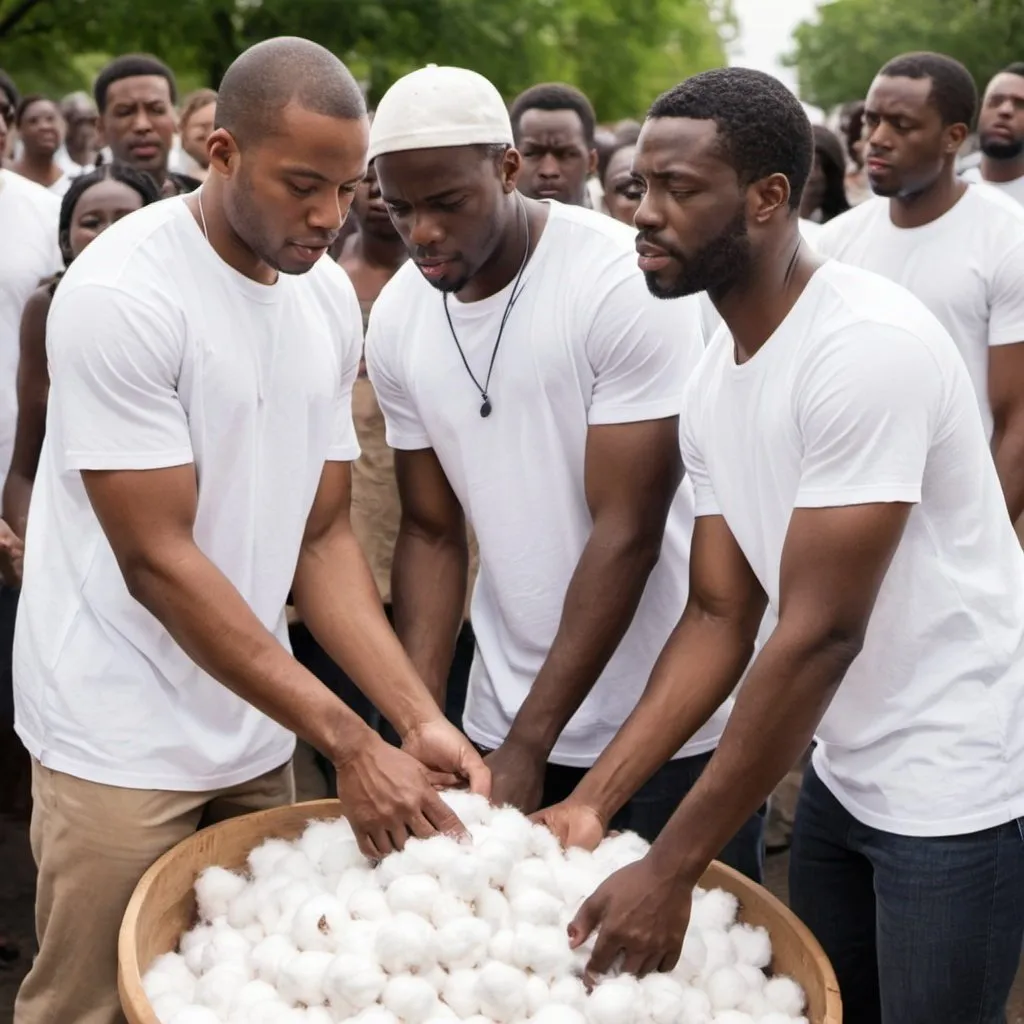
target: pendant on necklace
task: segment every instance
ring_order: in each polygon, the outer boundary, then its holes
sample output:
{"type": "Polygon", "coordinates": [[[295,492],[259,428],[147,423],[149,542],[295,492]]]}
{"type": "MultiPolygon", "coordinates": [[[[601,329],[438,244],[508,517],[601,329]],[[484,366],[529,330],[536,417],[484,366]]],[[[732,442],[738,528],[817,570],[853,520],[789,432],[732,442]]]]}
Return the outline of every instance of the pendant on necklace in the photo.
{"type": "Polygon", "coordinates": [[[492,406],[489,398],[485,396],[480,409],[480,415],[482,418],[486,418],[491,414],[492,406]]]}

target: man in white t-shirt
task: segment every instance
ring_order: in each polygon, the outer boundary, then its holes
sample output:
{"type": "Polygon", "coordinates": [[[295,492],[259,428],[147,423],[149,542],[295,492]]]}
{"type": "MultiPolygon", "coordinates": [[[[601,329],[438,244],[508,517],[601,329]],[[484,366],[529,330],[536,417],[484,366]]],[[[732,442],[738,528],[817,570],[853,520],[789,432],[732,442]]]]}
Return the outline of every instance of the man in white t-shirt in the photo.
{"type": "MultiPolygon", "coordinates": [[[[680,485],[678,423],[682,390],[702,351],[696,302],[658,303],[649,296],[635,262],[634,230],[592,210],[523,198],[515,189],[520,165],[505,104],[492,84],[472,71],[430,67],[400,79],[380,101],[371,130],[370,151],[384,201],[412,256],[383,289],[371,314],[365,354],[395,457],[403,514],[391,580],[396,627],[414,663],[440,700],[464,603],[466,515],[479,542],[480,568],[470,610],[477,644],[464,717],[466,734],[489,755],[494,799],[532,811],[569,793],[627,718],[685,603],[692,492],[687,480],[680,485]]],[[[709,758],[727,719],[724,707],[660,771],[613,824],[654,836],[709,758]]],[[[740,822],[726,857],[754,876],[759,873],[760,818],[740,822]]]]}
{"type": "Polygon", "coordinates": [[[791,905],[823,945],[840,979],[844,1024],[919,1024],[1003,1021],[1024,935],[1024,558],[1010,526],[968,374],[949,334],[916,298],[875,274],[819,258],[799,237],[796,207],[811,161],[811,128],[796,98],[780,82],[752,69],[728,68],[697,75],[655,101],[638,144],[636,168],[647,189],[637,215],[640,261],[653,291],[668,298],[707,289],[725,320],[688,385],[683,411],[682,458],[697,493],[688,608],[637,709],[570,803],[544,816],[564,833],[567,820],[613,809],[729,696],[745,668],[766,603],[778,624],[748,668],[722,741],[704,774],[645,858],[613,876],[586,902],[569,929],[575,946],[600,929],[588,970],[605,971],[621,952],[627,970],[643,973],[676,964],[689,915],[692,890],[719,845],[760,802],[816,734],[818,742],[796,812],[790,875],[791,905]]]}
{"type": "Polygon", "coordinates": [[[966,184],[956,176],[955,157],[974,117],[977,93],[969,72],[960,63],[940,54],[920,53],[895,58],[882,69],[869,90],[865,108],[867,172],[876,197],[824,225],[814,245],[823,254],[878,273],[906,287],[932,311],[957,343],[972,379],[1011,518],[1015,521],[1024,513],[1024,209],[994,190],[966,184]]]}
{"type": "Polygon", "coordinates": [[[985,91],[978,120],[978,130],[981,152],[980,165],[970,168],[962,176],[965,180],[990,184],[1018,203],[1024,206],[1024,62],[1017,62],[1010,65],[993,78],[985,91]]]}
{"type": "Polygon", "coordinates": [[[218,104],[218,129],[210,136],[211,175],[199,194],[154,205],[119,222],[90,246],[66,273],[49,314],[48,347],[52,378],[46,435],[28,521],[27,554],[15,645],[17,730],[34,759],[33,849],[39,868],[40,951],[15,1003],[15,1024],[74,1020],[100,1024],[120,1020],[115,980],[118,921],[141,874],[158,856],[206,822],[293,799],[290,762],[297,732],[336,766],[340,800],[366,854],[381,855],[407,839],[460,828],[432,787],[427,767],[464,777],[486,792],[488,773],[472,744],[446,722],[391,631],[348,517],[351,462],[359,455],[351,415],[351,390],[361,351],[361,316],[351,283],[327,254],[365,170],[368,125],[359,86],[338,59],[312,42],[285,38],[253,46],[227,70],[218,104]],[[388,745],[294,659],[287,646],[285,602],[290,589],[309,631],[400,730],[405,752],[388,745]]]}

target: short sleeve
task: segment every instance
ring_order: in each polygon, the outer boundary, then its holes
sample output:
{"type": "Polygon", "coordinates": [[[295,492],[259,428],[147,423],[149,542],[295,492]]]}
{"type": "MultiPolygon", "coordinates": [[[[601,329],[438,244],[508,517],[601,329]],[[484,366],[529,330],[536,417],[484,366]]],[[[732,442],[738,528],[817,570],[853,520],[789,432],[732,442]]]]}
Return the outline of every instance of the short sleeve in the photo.
{"type": "Polygon", "coordinates": [[[642,275],[636,271],[634,263],[627,276],[618,271],[618,280],[609,286],[600,280],[591,282],[592,292],[600,297],[590,324],[587,340],[587,354],[594,373],[594,382],[587,422],[594,425],[635,422],[672,417],[680,413],[685,381],[704,351],[699,302],[694,297],[672,300],[655,299],[648,291],[642,275]]]}
{"type": "Polygon", "coordinates": [[[701,449],[698,424],[699,414],[698,381],[692,378],[684,392],[684,407],[680,423],[680,449],[685,474],[689,478],[695,494],[695,513],[696,517],[720,515],[721,511],[707,469],[701,449]]]}
{"type": "Polygon", "coordinates": [[[818,357],[803,371],[794,388],[795,415],[802,445],[801,475],[794,507],[812,508],[890,502],[919,503],[926,461],[945,398],[944,378],[935,357],[923,340],[904,330],[875,323],[851,327],[837,333],[820,345],[818,357]]]}
{"type": "Polygon", "coordinates": [[[988,342],[990,346],[1000,346],[1024,342],[1024,242],[1024,218],[1021,225],[1021,241],[1006,252],[993,260],[993,274],[989,289],[989,311],[988,342]]]}
{"type": "Polygon", "coordinates": [[[51,379],[50,405],[54,407],[57,438],[66,468],[78,470],[153,469],[189,464],[194,460],[188,424],[177,390],[184,338],[184,325],[173,322],[173,315],[111,287],[89,284],[58,291],[47,322],[47,349],[51,379]]]}
{"type": "Polygon", "coordinates": [[[342,336],[339,358],[341,378],[335,406],[335,416],[330,445],[327,454],[327,461],[350,462],[359,458],[361,451],[353,419],[352,402],[353,387],[358,374],[363,344],[362,316],[354,291],[346,278],[345,285],[345,297],[341,313],[342,321],[340,325],[342,336]]]}
{"type": "Polygon", "coordinates": [[[389,446],[399,450],[420,450],[432,447],[431,440],[420,418],[410,391],[404,380],[398,348],[401,340],[396,329],[381,312],[378,305],[371,311],[366,337],[365,356],[368,374],[385,420],[386,439],[389,446]]]}

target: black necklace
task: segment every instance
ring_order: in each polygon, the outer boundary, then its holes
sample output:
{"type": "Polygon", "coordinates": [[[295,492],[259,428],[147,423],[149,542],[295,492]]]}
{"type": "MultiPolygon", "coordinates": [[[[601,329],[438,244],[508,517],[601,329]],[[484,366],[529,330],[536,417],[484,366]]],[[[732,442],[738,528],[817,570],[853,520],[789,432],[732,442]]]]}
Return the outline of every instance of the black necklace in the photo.
{"type": "Polygon", "coordinates": [[[489,383],[503,332],[511,311],[522,291],[521,282],[529,257],[531,238],[529,222],[523,201],[519,197],[519,207],[522,211],[526,229],[526,245],[524,256],[503,314],[491,356],[485,381],[482,387],[470,367],[457,336],[451,317],[448,305],[448,292],[443,294],[443,303],[446,317],[452,336],[468,375],[479,392],[482,400],[480,414],[484,419],[492,413],[492,404],[488,393],[489,383]]]}

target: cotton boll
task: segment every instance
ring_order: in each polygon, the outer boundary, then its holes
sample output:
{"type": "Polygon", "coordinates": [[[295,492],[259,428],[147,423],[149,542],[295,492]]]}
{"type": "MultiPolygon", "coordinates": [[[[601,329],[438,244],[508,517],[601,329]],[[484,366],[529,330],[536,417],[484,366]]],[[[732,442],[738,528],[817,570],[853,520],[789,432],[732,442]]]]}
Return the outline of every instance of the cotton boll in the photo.
{"type": "Polygon", "coordinates": [[[738,910],[738,900],[734,895],[719,888],[707,892],[702,898],[693,901],[690,920],[692,925],[702,932],[727,930],[735,921],[738,910]]]}
{"type": "Polygon", "coordinates": [[[489,883],[494,886],[503,887],[506,883],[516,863],[516,858],[511,848],[501,840],[492,836],[479,845],[476,849],[476,857],[483,866],[489,883]]]}
{"type": "Polygon", "coordinates": [[[440,884],[445,891],[467,902],[472,902],[481,896],[488,888],[488,876],[486,868],[475,855],[475,851],[464,850],[461,855],[446,866],[441,873],[440,884]]]}
{"type": "Polygon", "coordinates": [[[741,974],[734,967],[724,967],[715,971],[707,978],[704,986],[714,1010],[719,1011],[737,1009],[749,993],[749,989],[741,974]]]}
{"type": "Polygon", "coordinates": [[[524,923],[536,925],[558,926],[562,915],[563,905],[560,900],[541,889],[537,889],[520,893],[509,902],[513,920],[517,923],[524,923]]]}
{"type": "Polygon", "coordinates": [[[198,980],[195,987],[194,1004],[208,1007],[222,1018],[228,1017],[237,996],[250,979],[249,972],[240,964],[224,963],[214,967],[202,975],[198,980]]]}
{"type": "Polygon", "coordinates": [[[622,868],[643,858],[650,849],[650,844],[635,832],[623,832],[615,836],[604,839],[594,852],[594,861],[597,868],[606,876],[622,868]]]}
{"type": "Polygon", "coordinates": [[[426,970],[418,973],[417,976],[421,978],[429,984],[440,997],[448,978],[448,972],[441,967],[436,965],[426,970]]]}
{"type": "Polygon", "coordinates": [[[284,840],[275,838],[266,840],[249,852],[247,860],[250,873],[254,879],[259,879],[272,876],[275,872],[282,859],[294,850],[294,844],[284,840]]]}
{"type": "Polygon", "coordinates": [[[677,1024],[711,1024],[713,1012],[710,1000],[705,992],[698,988],[684,988],[681,1000],[681,1017],[677,1024]]]}
{"type": "Polygon", "coordinates": [[[373,871],[375,882],[384,890],[393,882],[404,875],[416,873],[417,868],[414,860],[403,851],[396,851],[384,857],[373,871]]]}
{"type": "Polygon", "coordinates": [[[305,1006],[321,1005],[325,1002],[324,985],[325,976],[334,958],[330,953],[318,951],[299,952],[285,961],[281,966],[277,982],[278,992],[283,1001],[289,1004],[301,1004],[305,1006]]]}
{"type": "Polygon", "coordinates": [[[515,932],[511,929],[503,929],[494,933],[489,943],[489,954],[491,959],[503,963],[512,963],[513,953],[515,945],[515,932]]]}
{"type": "Polygon", "coordinates": [[[360,956],[375,956],[375,950],[378,933],[382,922],[354,920],[347,924],[339,937],[336,953],[341,954],[350,954],[360,956]]]}
{"type": "Polygon", "coordinates": [[[714,1024],[756,1024],[755,1020],[750,1015],[738,1010],[728,1010],[717,1014],[714,1018],[714,1024]]]}
{"type": "Polygon", "coordinates": [[[320,870],[329,882],[329,887],[333,890],[347,871],[353,868],[370,868],[370,863],[360,850],[355,837],[335,839],[324,851],[320,860],[320,870]]]}
{"type": "Polygon", "coordinates": [[[195,882],[196,899],[199,913],[202,920],[210,922],[217,918],[226,917],[230,903],[243,891],[247,883],[243,877],[220,867],[214,866],[206,869],[200,873],[195,882]]]}
{"type": "Polygon", "coordinates": [[[702,939],[707,953],[702,975],[706,978],[722,968],[735,966],[735,952],[727,933],[719,931],[704,932],[702,939]]]}
{"type": "Polygon", "coordinates": [[[304,1012],[304,1024],[337,1024],[329,1011],[323,1007],[309,1007],[304,1012]]]}
{"type": "Polygon", "coordinates": [[[680,958],[671,975],[685,981],[691,981],[701,974],[707,962],[707,950],[702,936],[691,923],[684,936],[680,958]]]}
{"type": "Polygon", "coordinates": [[[380,1006],[372,1006],[363,1011],[358,1015],[345,1024],[401,1024],[398,1018],[391,1012],[380,1006]]]}
{"type": "Polygon", "coordinates": [[[433,1013],[437,1004],[437,994],[431,986],[421,978],[408,974],[400,974],[388,980],[381,998],[384,1007],[406,1024],[423,1024],[433,1013]]]}
{"type": "MultiPolygon", "coordinates": [[[[760,991],[750,991],[738,1008],[742,1012],[748,1014],[759,1022],[770,1013],[771,1007],[767,1000],[760,991]]],[[[787,1017],[787,1022],[791,1019],[787,1017]]]]}
{"type": "Polygon", "coordinates": [[[530,1019],[530,1024],[586,1024],[586,1016],[575,1007],[563,1004],[552,1003],[538,1010],[530,1019]]]}
{"type": "Polygon", "coordinates": [[[156,958],[147,971],[143,979],[143,988],[150,1002],[163,994],[170,993],[183,996],[186,1005],[193,1001],[192,996],[195,983],[195,977],[188,967],[183,956],[178,953],[167,953],[156,958]]]}
{"type": "Polygon", "coordinates": [[[589,1024],[634,1024],[638,1019],[640,1008],[639,988],[635,978],[625,976],[602,982],[591,993],[586,1003],[585,1014],[589,1024]]]}
{"type": "Polygon", "coordinates": [[[527,1012],[532,1016],[537,1013],[550,1002],[550,990],[546,980],[536,975],[530,975],[527,981],[525,992],[527,1012]]]}
{"type": "Polygon", "coordinates": [[[424,840],[413,838],[409,839],[403,852],[415,866],[415,870],[440,878],[445,868],[460,856],[462,849],[457,841],[447,836],[440,835],[424,840]]]}
{"type": "Polygon", "coordinates": [[[299,952],[289,937],[281,935],[270,935],[252,950],[249,962],[256,978],[272,986],[276,986],[283,963],[296,955],[299,952]]]}
{"type": "Polygon", "coordinates": [[[643,1010],[643,1015],[650,1019],[650,1024],[677,1024],[682,1013],[682,1001],[683,987],[681,983],[667,975],[659,973],[652,973],[640,981],[643,1010]]]}
{"type": "Polygon", "coordinates": [[[275,892],[273,898],[257,909],[257,918],[267,933],[278,932],[282,934],[289,934],[296,914],[301,906],[318,893],[310,883],[291,880],[275,892]]]}
{"type": "Polygon", "coordinates": [[[543,859],[536,857],[529,857],[515,865],[504,888],[505,894],[510,901],[529,892],[539,889],[557,898],[561,896],[555,878],[549,866],[543,859]]]}
{"type": "Polygon", "coordinates": [[[532,971],[547,980],[551,980],[567,975],[572,969],[573,958],[565,931],[556,927],[521,924],[515,928],[512,961],[515,966],[532,971]]]}
{"type": "Polygon", "coordinates": [[[550,998],[552,1003],[581,1009],[585,1004],[587,997],[587,992],[582,980],[578,977],[571,975],[554,980],[550,987],[550,998]]]}
{"type": "Polygon", "coordinates": [[[790,1015],[773,1011],[763,1014],[758,1021],[758,1024],[807,1024],[806,1018],[802,1017],[793,1018],[790,1015]]]}
{"type": "Polygon", "coordinates": [[[737,964],[746,964],[759,969],[767,968],[771,962],[772,952],[770,938],[766,929],[762,927],[754,927],[744,924],[736,924],[730,928],[728,933],[734,947],[737,964]]]}
{"type": "Polygon", "coordinates": [[[387,901],[384,892],[375,886],[370,886],[357,890],[350,895],[347,902],[347,911],[353,920],[372,921],[382,921],[390,917],[392,913],[387,901]]]}
{"type": "Polygon", "coordinates": [[[737,963],[734,968],[744,980],[744,982],[750,992],[757,993],[762,993],[767,980],[766,975],[759,969],[748,964],[737,963]]]}
{"type": "Polygon", "coordinates": [[[284,1024],[292,1010],[275,995],[273,999],[259,1003],[254,1006],[244,1009],[236,1008],[228,1019],[231,1024],[284,1024]]]}
{"type": "Polygon", "coordinates": [[[441,994],[444,1003],[450,1007],[459,1018],[465,1020],[480,1012],[480,1001],[477,993],[478,971],[463,969],[450,972],[441,994]]]}
{"type": "Polygon", "coordinates": [[[525,1014],[526,1005],[526,991],[527,977],[525,973],[505,963],[493,961],[480,970],[477,985],[477,990],[482,1015],[493,1019],[498,1024],[510,1024],[525,1014]]]}
{"type": "MultiPolygon", "coordinates": [[[[430,910],[429,919],[436,928],[440,928],[453,921],[464,919],[474,916],[473,908],[467,903],[448,893],[441,891],[435,899],[430,910]]],[[[500,893],[494,893],[502,899],[500,893]]],[[[479,918],[484,919],[482,913],[479,918]]]]}
{"type": "Polygon", "coordinates": [[[341,819],[333,820],[315,820],[310,822],[305,829],[297,844],[298,848],[305,854],[313,866],[320,869],[324,853],[339,839],[354,839],[351,827],[341,819]]]}
{"type": "Polygon", "coordinates": [[[347,1010],[351,1015],[377,1002],[384,990],[387,980],[386,975],[370,957],[351,954],[339,954],[333,958],[324,975],[323,986],[326,999],[335,1010],[347,1010]]]}
{"type": "Polygon", "coordinates": [[[167,1024],[180,1012],[191,1004],[191,1000],[184,995],[170,991],[149,998],[151,1008],[157,1019],[163,1024],[167,1024]]]}
{"type": "Polygon", "coordinates": [[[436,931],[436,956],[439,964],[449,969],[472,968],[482,963],[487,957],[489,944],[492,934],[491,928],[486,922],[472,917],[451,922],[436,931]]]}
{"type": "Polygon", "coordinates": [[[171,1024],[222,1024],[220,1017],[210,1009],[204,1006],[194,1005],[189,1005],[180,1010],[171,1019],[171,1024]]]}
{"type": "Polygon", "coordinates": [[[475,899],[476,916],[487,922],[494,932],[512,928],[513,919],[509,902],[503,894],[493,889],[487,889],[475,899]]]}
{"type": "Polygon", "coordinates": [[[531,824],[528,835],[527,849],[529,855],[547,858],[561,855],[562,851],[561,845],[557,837],[546,826],[539,824],[531,824]]]}
{"type": "Polygon", "coordinates": [[[509,850],[516,862],[529,856],[530,835],[533,825],[525,815],[511,807],[503,807],[494,811],[490,820],[490,839],[499,842],[509,850]]]}
{"type": "Polygon", "coordinates": [[[249,960],[252,949],[243,936],[233,930],[226,923],[222,926],[215,926],[210,940],[204,948],[201,960],[202,971],[206,972],[220,965],[231,964],[241,967],[249,974],[249,960]]]}
{"type": "Polygon", "coordinates": [[[491,836],[491,830],[489,824],[480,823],[476,823],[467,827],[472,845],[478,847],[484,844],[491,836]]]}
{"type": "Polygon", "coordinates": [[[233,1015],[238,1016],[244,1011],[251,1010],[260,1005],[277,1001],[278,997],[276,987],[262,980],[257,980],[248,981],[238,992],[234,1001],[233,1015]]]}
{"type": "Polygon", "coordinates": [[[402,912],[380,924],[376,937],[375,947],[378,959],[383,969],[391,975],[426,970],[435,963],[437,931],[424,919],[408,912],[402,912]]]}
{"type": "Polygon", "coordinates": [[[375,889],[382,892],[377,876],[376,871],[368,866],[357,866],[344,872],[335,886],[334,891],[336,897],[343,905],[347,905],[353,894],[370,889],[375,889]]]}
{"type": "Polygon", "coordinates": [[[350,920],[342,904],[333,895],[321,893],[308,900],[299,907],[295,914],[290,934],[293,941],[300,951],[314,950],[331,952],[336,949],[339,936],[350,920]]]}
{"type": "Polygon", "coordinates": [[[191,930],[182,937],[180,944],[180,951],[190,972],[197,976],[201,973],[203,956],[206,946],[212,938],[214,933],[212,926],[208,925],[199,925],[191,930]]]}
{"type": "Polygon", "coordinates": [[[487,799],[480,795],[464,790],[445,790],[439,794],[441,798],[464,824],[469,827],[475,824],[487,824],[495,813],[487,799]]]}
{"type": "Polygon", "coordinates": [[[266,898],[265,889],[258,883],[253,883],[245,886],[228,904],[226,915],[226,919],[231,928],[238,930],[242,930],[257,922],[257,913],[262,900],[266,898]]]}
{"type": "Polygon", "coordinates": [[[777,976],[766,981],[764,988],[764,995],[772,1008],[777,1011],[792,1017],[797,1017],[801,1015],[806,1004],[804,993],[798,984],[790,978],[783,976],[777,976]]]}
{"type": "Polygon", "coordinates": [[[309,883],[316,881],[319,873],[317,868],[302,849],[294,848],[278,862],[274,872],[286,876],[295,881],[309,883]]]}
{"type": "Polygon", "coordinates": [[[423,873],[402,876],[390,884],[385,893],[386,900],[393,913],[406,911],[417,914],[424,918],[429,918],[434,899],[442,893],[437,877],[423,873]]]}

